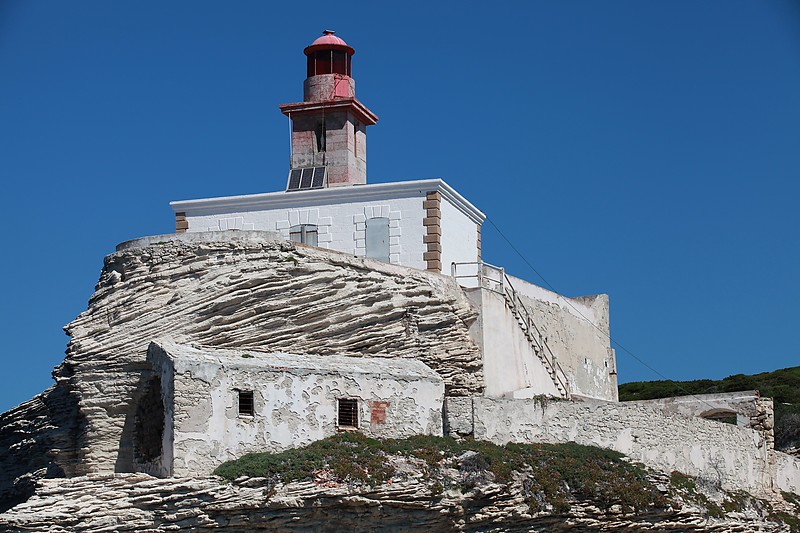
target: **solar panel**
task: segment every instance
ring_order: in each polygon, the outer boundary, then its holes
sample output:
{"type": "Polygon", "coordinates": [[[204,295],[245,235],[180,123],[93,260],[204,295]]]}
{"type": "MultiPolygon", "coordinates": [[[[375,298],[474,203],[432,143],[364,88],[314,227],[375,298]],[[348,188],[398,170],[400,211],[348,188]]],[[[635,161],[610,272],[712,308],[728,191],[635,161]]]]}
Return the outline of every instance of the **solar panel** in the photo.
{"type": "Polygon", "coordinates": [[[288,185],[287,190],[295,190],[299,188],[300,184],[301,170],[299,169],[292,169],[290,172],[289,181],[288,185]]]}
{"type": "Polygon", "coordinates": [[[312,183],[311,187],[314,188],[322,187],[324,183],[325,167],[315,167],[314,169],[312,183]]]}
{"type": "Polygon", "coordinates": [[[290,170],[289,178],[287,187],[287,191],[293,191],[320,188],[324,187],[325,183],[326,169],[325,165],[316,167],[309,167],[298,169],[294,169],[290,170]]]}
{"type": "Polygon", "coordinates": [[[300,189],[306,189],[311,188],[312,182],[313,172],[314,168],[304,168],[302,171],[301,183],[300,184],[300,189]]]}

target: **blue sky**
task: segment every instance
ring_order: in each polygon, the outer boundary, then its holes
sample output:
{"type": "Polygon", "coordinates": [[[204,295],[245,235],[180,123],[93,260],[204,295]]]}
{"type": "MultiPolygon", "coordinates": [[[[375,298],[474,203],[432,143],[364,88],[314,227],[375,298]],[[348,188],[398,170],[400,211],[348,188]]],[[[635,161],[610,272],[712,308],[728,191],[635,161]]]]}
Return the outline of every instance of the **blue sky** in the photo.
{"type": "MultiPolygon", "coordinates": [[[[51,384],[50,370],[62,361],[67,339],[61,328],[85,309],[106,255],[122,240],[174,230],[170,200],[273,191],[283,188],[289,163],[287,124],[276,104],[301,100],[305,69],[302,49],[328,27],[357,49],[353,65],[359,98],[381,118],[368,132],[369,182],[442,177],[484,211],[545,279],[564,295],[609,293],[613,338],[659,373],[655,373],[618,348],[620,380],[716,378],[800,365],[800,237],[800,96],[800,3],[791,1],[643,1],[497,2],[475,6],[462,2],[349,3],[292,3],[183,1],[73,2],[2,0],[0,4],[0,159],[6,228],[0,259],[2,360],[0,411],[24,401],[51,384]]],[[[536,283],[544,284],[488,223],[483,232],[484,258],[536,283]]]]}

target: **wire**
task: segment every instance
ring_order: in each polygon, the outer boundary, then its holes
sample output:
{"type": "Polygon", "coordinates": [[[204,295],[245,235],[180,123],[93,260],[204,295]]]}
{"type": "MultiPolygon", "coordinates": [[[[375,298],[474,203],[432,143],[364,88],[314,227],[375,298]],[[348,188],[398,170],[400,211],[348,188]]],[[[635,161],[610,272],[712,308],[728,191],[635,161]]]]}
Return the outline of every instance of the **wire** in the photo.
{"type": "Polygon", "coordinates": [[[560,294],[528,260],[514,245],[510,240],[491,219],[487,217],[486,219],[513,250],[536,275],[540,278],[547,288],[553,292],[568,305],[582,318],[611,342],[628,355],[660,377],[675,384],[677,389],[705,404],[710,407],[715,408],[715,407],[701,398],[686,389],[679,384],[680,383],[670,379],[637,356],[590,320],[565,297],[560,294]]]}

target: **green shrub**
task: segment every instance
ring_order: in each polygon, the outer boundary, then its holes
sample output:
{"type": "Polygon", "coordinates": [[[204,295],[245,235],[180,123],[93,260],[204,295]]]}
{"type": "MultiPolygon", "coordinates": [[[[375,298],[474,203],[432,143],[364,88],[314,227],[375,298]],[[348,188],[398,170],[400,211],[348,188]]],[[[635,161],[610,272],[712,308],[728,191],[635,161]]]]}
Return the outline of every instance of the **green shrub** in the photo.
{"type": "Polygon", "coordinates": [[[374,440],[356,432],[348,432],[315,442],[305,447],[278,453],[249,454],[237,460],[224,463],[214,473],[230,480],[241,476],[262,477],[285,482],[310,479],[317,470],[326,469],[340,482],[382,483],[397,474],[385,459],[388,454],[417,458],[423,462],[433,495],[437,496],[444,491],[442,466],[457,468],[461,476],[460,490],[468,490],[477,484],[492,479],[501,483],[512,482],[512,472],[524,473],[523,489],[532,511],[544,510],[549,504],[556,513],[565,513],[570,509],[569,501],[574,498],[589,499],[605,509],[618,504],[627,512],[654,507],[664,507],[668,503],[648,481],[643,467],[629,462],[618,452],[570,443],[557,445],[543,444],[511,444],[500,446],[484,441],[466,440],[460,442],[448,437],[415,436],[405,439],[374,440]]]}

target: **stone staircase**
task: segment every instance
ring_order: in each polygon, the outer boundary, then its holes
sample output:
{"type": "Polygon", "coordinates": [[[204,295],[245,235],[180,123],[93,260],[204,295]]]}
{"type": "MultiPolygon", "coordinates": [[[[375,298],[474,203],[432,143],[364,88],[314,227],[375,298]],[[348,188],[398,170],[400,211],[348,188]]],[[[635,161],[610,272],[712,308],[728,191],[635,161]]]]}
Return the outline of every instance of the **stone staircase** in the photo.
{"type": "Polygon", "coordinates": [[[512,283],[506,275],[503,268],[481,262],[471,263],[451,263],[451,273],[454,278],[459,279],[470,278],[477,279],[477,284],[482,288],[502,295],[507,308],[511,311],[528,342],[550,376],[555,386],[562,398],[569,399],[570,394],[566,375],[556,360],[555,355],[514,288],[512,283]],[[475,273],[463,275],[458,274],[459,265],[475,271],[475,273]]]}

